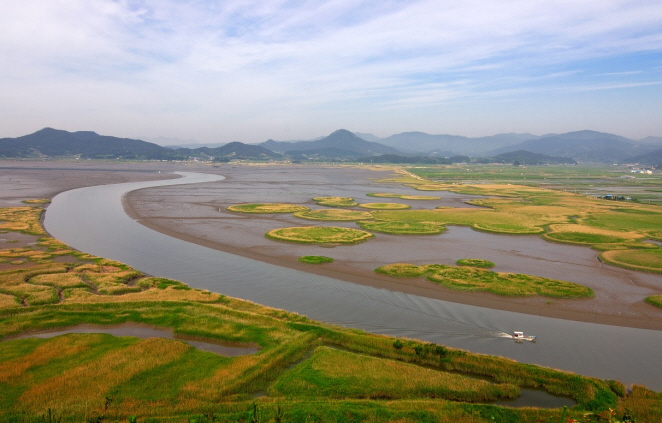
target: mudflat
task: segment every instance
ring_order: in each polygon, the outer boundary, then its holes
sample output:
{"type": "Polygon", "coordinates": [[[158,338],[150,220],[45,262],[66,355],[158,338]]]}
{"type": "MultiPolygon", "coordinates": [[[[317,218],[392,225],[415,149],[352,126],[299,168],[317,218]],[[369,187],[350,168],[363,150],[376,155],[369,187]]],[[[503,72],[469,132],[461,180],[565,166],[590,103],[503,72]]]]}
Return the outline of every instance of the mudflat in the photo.
{"type": "MultiPolygon", "coordinates": [[[[638,272],[602,264],[597,259],[597,252],[587,247],[551,243],[535,235],[499,235],[475,231],[469,228],[452,226],[441,235],[390,235],[377,233],[375,238],[360,244],[333,247],[287,243],[268,239],[263,235],[269,230],[290,226],[323,225],[359,228],[355,222],[312,222],[285,214],[249,215],[228,211],[227,207],[235,204],[276,202],[306,205],[314,210],[323,208],[312,199],[321,196],[353,197],[360,203],[372,201],[368,193],[383,192],[413,195],[421,194],[412,188],[378,180],[393,176],[393,170],[332,166],[266,165],[195,165],[171,163],[39,162],[0,162],[0,205],[4,207],[21,205],[21,200],[32,198],[49,198],[62,191],[92,185],[172,178],[171,170],[221,174],[227,179],[217,183],[147,188],[129,193],[125,199],[125,208],[131,216],[150,228],[180,239],[250,258],[370,286],[473,305],[566,319],[662,330],[662,310],[645,303],[644,297],[662,292],[662,275],[638,272]],[[589,287],[595,291],[595,299],[554,299],[543,297],[513,298],[484,293],[469,293],[450,290],[422,278],[402,279],[376,274],[373,269],[390,263],[405,262],[416,264],[452,264],[462,258],[478,258],[495,262],[494,271],[529,274],[572,281],[589,287]],[[331,256],[335,262],[322,265],[302,264],[297,258],[307,255],[331,256]]],[[[427,201],[393,198],[388,201],[426,209],[442,206],[457,207],[475,207],[464,202],[476,196],[435,191],[441,199],[427,201]]]]}
{"type": "MultiPolygon", "coordinates": [[[[312,199],[319,197],[353,197],[359,204],[370,200],[369,193],[382,192],[416,195],[421,193],[407,186],[379,181],[392,176],[394,171],[335,166],[249,166],[223,165],[210,171],[226,176],[220,183],[149,188],[133,192],[126,196],[125,207],[130,214],[148,227],[181,239],[266,262],[375,287],[485,307],[567,319],[635,327],[662,329],[662,310],[645,303],[644,297],[662,292],[662,275],[629,270],[603,264],[597,258],[597,252],[587,247],[551,243],[536,235],[500,235],[476,231],[466,227],[452,226],[440,235],[392,235],[377,233],[375,238],[359,244],[331,246],[295,244],[267,239],[264,234],[273,229],[295,226],[320,225],[360,228],[355,222],[312,221],[285,214],[247,214],[228,211],[228,206],[246,203],[288,203],[304,205],[314,210],[324,209],[312,199]],[[595,297],[587,299],[556,299],[537,296],[524,298],[504,297],[486,293],[468,293],[449,290],[423,278],[397,278],[376,274],[375,269],[386,264],[404,262],[421,265],[436,263],[452,265],[462,258],[486,259],[495,263],[494,271],[528,274],[578,283],[595,290],[595,297]],[[333,258],[335,262],[322,265],[302,264],[297,258],[308,255],[319,255],[333,258]]],[[[464,202],[477,197],[447,192],[434,192],[442,199],[431,201],[389,198],[389,201],[410,205],[414,209],[432,209],[439,206],[475,207],[464,202]]],[[[357,206],[342,209],[360,210],[357,206]]]]}

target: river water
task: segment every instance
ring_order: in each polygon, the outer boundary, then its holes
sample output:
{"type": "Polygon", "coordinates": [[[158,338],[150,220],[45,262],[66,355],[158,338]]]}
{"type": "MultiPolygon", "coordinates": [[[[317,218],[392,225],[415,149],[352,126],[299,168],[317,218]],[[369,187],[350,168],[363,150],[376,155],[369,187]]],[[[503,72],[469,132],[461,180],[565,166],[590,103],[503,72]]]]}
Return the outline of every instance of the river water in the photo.
{"type": "Polygon", "coordinates": [[[223,178],[217,175],[182,173],[183,179],[98,186],[67,191],[55,197],[45,215],[45,228],[56,238],[79,250],[126,263],[148,274],[176,279],[193,286],[299,313],[314,319],[383,334],[414,338],[481,353],[504,356],[523,362],[538,364],[602,378],[620,380],[626,384],[637,383],[662,392],[662,367],[658,365],[662,342],[662,332],[563,320],[470,306],[364,286],[261,262],[179,240],[154,231],[129,218],[122,207],[122,195],[137,189],[176,184],[223,184],[223,178]],[[514,343],[505,333],[519,330],[539,336],[536,343],[514,343]]]}

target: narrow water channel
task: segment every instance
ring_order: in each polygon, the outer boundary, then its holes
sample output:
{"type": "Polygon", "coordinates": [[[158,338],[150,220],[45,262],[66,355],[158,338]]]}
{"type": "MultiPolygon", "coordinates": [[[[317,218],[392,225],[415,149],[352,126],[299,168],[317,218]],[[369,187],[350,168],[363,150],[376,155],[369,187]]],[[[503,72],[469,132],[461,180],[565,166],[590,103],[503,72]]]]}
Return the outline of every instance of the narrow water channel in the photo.
{"type": "Polygon", "coordinates": [[[3,341],[15,339],[21,339],[33,337],[38,338],[49,338],[69,334],[87,334],[98,333],[107,334],[118,337],[127,336],[136,337],[141,339],[156,338],[154,337],[180,340],[200,350],[211,352],[226,357],[232,357],[253,354],[258,352],[258,348],[253,346],[248,346],[209,340],[204,340],[182,336],[176,336],[171,329],[159,328],[137,323],[129,322],[110,326],[103,326],[83,324],[61,329],[28,332],[4,338],[3,341]]]}
{"type": "Polygon", "coordinates": [[[183,179],[98,186],[64,192],[54,198],[46,213],[45,226],[48,232],[58,239],[79,250],[126,263],[148,274],[176,279],[193,286],[303,314],[314,319],[384,334],[414,338],[472,351],[509,357],[519,361],[543,365],[597,377],[644,385],[662,392],[662,367],[656,365],[662,345],[662,332],[657,331],[595,324],[541,317],[453,303],[364,286],[268,264],[175,239],[147,228],[127,216],[122,206],[122,195],[135,189],[176,184],[223,184],[223,178],[215,175],[182,173],[183,179]],[[506,332],[520,330],[539,337],[536,343],[516,343],[506,337],[506,332]]]}

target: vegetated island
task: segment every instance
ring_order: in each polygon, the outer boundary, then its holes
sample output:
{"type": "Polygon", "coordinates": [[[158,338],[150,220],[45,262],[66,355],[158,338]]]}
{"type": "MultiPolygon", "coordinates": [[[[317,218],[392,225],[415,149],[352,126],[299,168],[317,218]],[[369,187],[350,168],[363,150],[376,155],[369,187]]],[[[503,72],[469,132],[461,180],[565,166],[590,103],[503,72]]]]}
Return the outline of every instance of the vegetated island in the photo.
{"type": "Polygon", "coordinates": [[[308,207],[299,205],[280,203],[254,203],[250,204],[242,204],[230,206],[227,208],[229,211],[245,213],[289,213],[306,211],[310,210],[308,207]]]}
{"type": "Polygon", "coordinates": [[[276,240],[300,243],[319,244],[353,244],[365,241],[375,236],[371,233],[356,229],[330,226],[308,226],[306,227],[292,227],[275,229],[270,231],[265,234],[268,238],[276,240]]]}
{"type": "Polygon", "coordinates": [[[659,417],[662,395],[636,385],[628,394],[621,383],[591,378],[498,357],[470,353],[429,343],[383,336],[312,321],[303,316],[192,288],[178,281],[151,277],[125,265],[74,250],[45,234],[39,222],[43,208],[36,205],[0,209],[0,230],[15,248],[0,249],[0,387],[2,391],[0,418],[6,421],[76,422],[81,421],[291,421],[338,421],[338,415],[353,421],[433,421],[480,422],[503,421],[534,422],[572,418],[582,422],[610,412],[647,422],[659,417]],[[198,349],[177,339],[121,337],[96,333],[67,334],[55,337],[11,339],[14,335],[84,324],[109,327],[129,322],[170,329],[178,335],[259,347],[254,353],[231,358],[198,349]],[[523,388],[532,388],[571,398],[578,404],[570,409],[509,408],[492,405],[493,401],[515,398],[523,388]],[[31,236],[39,242],[22,242],[31,236]]]}
{"type": "Polygon", "coordinates": [[[470,204],[482,206],[482,209],[476,209],[444,207],[433,210],[372,210],[373,220],[395,222],[425,222],[443,225],[465,225],[483,231],[504,234],[538,234],[548,241],[587,246],[601,252],[600,259],[607,263],[635,270],[658,273],[662,272],[662,247],[647,240],[662,240],[662,209],[652,205],[630,202],[615,202],[569,192],[522,185],[500,184],[479,184],[435,183],[419,175],[434,175],[430,169],[416,169],[400,172],[401,176],[380,181],[401,183],[423,191],[448,191],[465,194],[486,196],[490,198],[470,200],[470,204]]]}
{"type": "Polygon", "coordinates": [[[475,267],[458,267],[438,264],[418,265],[403,263],[396,263],[376,268],[376,272],[390,276],[401,277],[417,277],[424,276],[430,281],[455,290],[468,291],[484,291],[499,295],[520,297],[536,295],[557,298],[585,298],[595,295],[590,288],[570,282],[528,275],[512,273],[499,273],[475,267]]]}

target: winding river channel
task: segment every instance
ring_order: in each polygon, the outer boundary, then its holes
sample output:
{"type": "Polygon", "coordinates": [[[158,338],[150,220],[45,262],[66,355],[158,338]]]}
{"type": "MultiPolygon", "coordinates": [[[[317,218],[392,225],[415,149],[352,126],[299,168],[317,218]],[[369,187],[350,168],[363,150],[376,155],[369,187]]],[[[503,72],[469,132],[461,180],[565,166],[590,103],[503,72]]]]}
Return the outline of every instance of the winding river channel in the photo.
{"type": "Polygon", "coordinates": [[[194,287],[209,290],[302,314],[314,319],[383,334],[415,338],[475,352],[504,356],[523,362],[539,364],[592,376],[645,385],[653,390],[662,391],[662,367],[658,364],[662,346],[662,332],[658,331],[587,323],[529,315],[454,303],[365,286],[269,264],[190,243],[153,231],[130,218],[123,209],[122,198],[126,193],[142,188],[180,184],[223,184],[223,176],[195,173],[181,173],[181,179],[98,186],[67,191],[56,196],[46,212],[45,227],[51,235],[79,250],[126,263],[148,274],[180,280],[194,287]],[[539,336],[536,343],[517,343],[505,336],[516,329],[539,336]]]}

